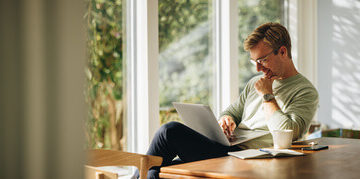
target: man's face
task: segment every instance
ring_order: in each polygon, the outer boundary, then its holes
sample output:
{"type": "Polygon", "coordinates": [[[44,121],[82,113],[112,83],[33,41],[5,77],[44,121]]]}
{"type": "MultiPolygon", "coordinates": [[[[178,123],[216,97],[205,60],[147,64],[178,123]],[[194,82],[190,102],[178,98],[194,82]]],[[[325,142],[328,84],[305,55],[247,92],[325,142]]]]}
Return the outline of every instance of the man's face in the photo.
{"type": "Polygon", "coordinates": [[[273,49],[270,47],[262,40],[257,45],[250,49],[250,59],[256,62],[256,67],[258,72],[263,72],[264,76],[265,77],[269,79],[276,79],[281,78],[282,74],[281,66],[281,62],[279,58],[279,55],[275,55],[273,49]]]}

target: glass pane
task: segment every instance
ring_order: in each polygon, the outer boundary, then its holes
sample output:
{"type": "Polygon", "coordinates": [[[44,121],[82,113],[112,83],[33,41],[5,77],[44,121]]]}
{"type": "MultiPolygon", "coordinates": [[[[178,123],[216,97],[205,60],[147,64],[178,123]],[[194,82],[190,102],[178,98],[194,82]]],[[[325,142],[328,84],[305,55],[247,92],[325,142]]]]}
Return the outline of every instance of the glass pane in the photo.
{"type": "Polygon", "coordinates": [[[182,102],[207,104],[212,106],[212,87],[214,83],[213,70],[213,59],[211,56],[211,45],[212,33],[211,14],[212,0],[181,0],[177,1],[169,0],[159,0],[159,44],[160,48],[159,61],[160,116],[161,124],[173,120],[179,120],[175,110],[173,109],[172,102],[182,102]]]}
{"type": "Polygon", "coordinates": [[[123,21],[125,12],[123,10],[123,0],[88,0],[88,10],[85,17],[87,22],[88,34],[87,49],[88,47],[88,64],[85,70],[87,78],[87,85],[86,98],[88,105],[88,119],[86,125],[87,148],[94,148],[111,149],[122,150],[126,150],[126,134],[124,126],[125,120],[124,114],[126,110],[125,97],[125,71],[124,46],[125,28],[123,28],[123,21]]]}
{"type": "Polygon", "coordinates": [[[243,43],[246,38],[255,28],[264,23],[269,22],[276,22],[281,23],[283,18],[284,0],[239,0],[239,61],[239,80],[240,78],[239,87],[239,91],[241,92],[245,86],[248,81],[254,76],[260,74],[256,70],[255,66],[249,62],[249,58],[250,60],[249,52],[246,52],[243,47],[243,43]]]}

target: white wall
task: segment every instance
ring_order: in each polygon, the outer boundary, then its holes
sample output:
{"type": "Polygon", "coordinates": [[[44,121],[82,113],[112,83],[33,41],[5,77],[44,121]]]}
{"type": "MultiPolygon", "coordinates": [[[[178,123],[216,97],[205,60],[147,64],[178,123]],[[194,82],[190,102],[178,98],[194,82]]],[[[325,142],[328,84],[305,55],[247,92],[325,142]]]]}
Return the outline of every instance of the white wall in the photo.
{"type": "Polygon", "coordinates": [[[318,3],[318,78],[318,86],[320,97],[320,106],[318,114],[318,120],[332,128],[347,128],[360,129],[360,0],[319,0],[318,3]]]}
{"type": "MultiPolygon", "coordinates": [[[[288,29],[290,34],[292,45],[292,57],[293,61],[299,72],[312,82],[316,88],[317,86],[317,23],[317,0],[288,0],[289,4],[287,5],[289,9],[289,25],[288,29]]],[[[316,120],[316,117],[313,118],[316,120]]]]}

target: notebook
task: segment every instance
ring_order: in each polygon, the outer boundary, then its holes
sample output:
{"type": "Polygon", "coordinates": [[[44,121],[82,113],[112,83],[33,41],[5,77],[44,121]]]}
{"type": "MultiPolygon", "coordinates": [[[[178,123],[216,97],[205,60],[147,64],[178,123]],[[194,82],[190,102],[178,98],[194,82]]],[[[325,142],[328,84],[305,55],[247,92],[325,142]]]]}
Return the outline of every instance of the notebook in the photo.
{"type": "Polygon", "coordinates": [[[228,152],[228,156],[229,155],[242,159],[250,159],[269,158],[280,157],[293,156],[297,156],[306,155],[303,153],[292,150],[286,149],[246,149],[248,150],[244,150],[235,152],[228,152]]]}
{"type": "Polygon", "coordinates": [[[221,128],[218,123],[212,111],[209,106],[200,104],[192,104],[172,102],[177,111],[182,121],[189,127],[212,140],[213,140],[222,144],[228,146],[236,145],[271,133],[269,131],[259,130],[249,130],[237,128],[234,132],[235,137],[230,141],[229,141],[221,128]]]}

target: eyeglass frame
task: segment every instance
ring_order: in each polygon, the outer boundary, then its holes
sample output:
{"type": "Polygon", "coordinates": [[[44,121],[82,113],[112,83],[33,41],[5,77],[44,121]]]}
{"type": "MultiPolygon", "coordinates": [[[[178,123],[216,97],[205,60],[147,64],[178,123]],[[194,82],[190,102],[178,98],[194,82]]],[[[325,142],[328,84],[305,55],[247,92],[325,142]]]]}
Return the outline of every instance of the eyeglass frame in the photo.
{"type": "Polygon", "coordinates": [[[277,53],[278,52],[278,48],[277,50],[273,50],[262,58],[261,58],[254,60],[250,58],[250,62],[255,65],[258,63],[261,64],[267,60],[268,56],[269,56],[273,53],[277,53]]]}

